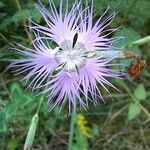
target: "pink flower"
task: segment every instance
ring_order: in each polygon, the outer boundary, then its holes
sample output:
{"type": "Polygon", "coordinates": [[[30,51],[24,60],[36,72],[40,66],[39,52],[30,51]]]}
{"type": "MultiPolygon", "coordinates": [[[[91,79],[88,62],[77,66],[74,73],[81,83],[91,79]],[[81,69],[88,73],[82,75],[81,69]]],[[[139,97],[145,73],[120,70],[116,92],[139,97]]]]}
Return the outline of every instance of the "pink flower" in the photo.
{"type": "Polygon", "coordinates": [[[27,75],[22,79],[27,81],[31,78],[32,80],[28,87],[32,86],[32,90],[43,88],[42,93],[49,93],[49,102],[53,101],[52,109],[57,105],[63,105],[67,102],[70,113],[72,107],[75,112],[79,105],[87,109],[89,101],[93,102],[95,106],[100,100],[104,101],[101,92],[102,88],[106,90],[109,94],[108,88],[109,86],[118,89],[108,81],[108,78],[119,78],[122,74],[118,71],[111,68],[111,66],[115,66],[119,65],[111,62],[118,56],[111,55],[113,56],[106,57],[104,52],[111,52],[115,51],[112,45],[113,41],[117,38],[110,38],[108,36],[117,29],[109,29],[109,24],[114,20],[115,14],[110,15],[108,18],[103,19],[108,10],[93,24],[93,0],[91,6],[86,5],[86,8],[83,8],[81,1],[75,1],[70,11],[68,8],[68,0],[64,3],[63,0],[60,0],[60,4],[59,11],[57,10],[53,0],[49,0],[50,7],[50,11],[45,8],[42,4],[36,6],[40,12],[46,22],[46,26],[39,25],[31,21],[32,25],[29,27],[35,35],[35,39],[32,43],[34,47],[34,49],[27,48],[20,45],[18,49],[16,49],[20,55],[24,57],[20,59],[15,60],[12,64],[13,67],[20,67],[15,71],[19,74],[22,73],[27,72],[27,75]],[[64,13],[63,12],[64,5],[65,7],[66,5],[64,13]],[[54,48],[51,47],[53,43],[54,48]]]}

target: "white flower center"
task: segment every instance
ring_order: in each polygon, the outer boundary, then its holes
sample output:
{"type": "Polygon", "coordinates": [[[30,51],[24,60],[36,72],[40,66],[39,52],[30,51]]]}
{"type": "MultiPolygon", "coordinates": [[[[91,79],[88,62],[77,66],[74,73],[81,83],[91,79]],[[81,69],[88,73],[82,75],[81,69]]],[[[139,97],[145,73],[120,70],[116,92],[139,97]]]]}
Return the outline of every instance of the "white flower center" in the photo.
{"type": "Polygon", "coordinates": [[[66,41],[62,43],[61,48],[56,54],[56,58],[59,64],[60,65],[64,65],[64,69],[70,72],[75,71],[75,70],[80,68],[85,64],[86,58],[82,56],[84,55],[82,54],[84,54],[86,50],[83,44],[81,43],[76,43],[74,47],[72,46],[72,42],[70,41],[66,41]]]}

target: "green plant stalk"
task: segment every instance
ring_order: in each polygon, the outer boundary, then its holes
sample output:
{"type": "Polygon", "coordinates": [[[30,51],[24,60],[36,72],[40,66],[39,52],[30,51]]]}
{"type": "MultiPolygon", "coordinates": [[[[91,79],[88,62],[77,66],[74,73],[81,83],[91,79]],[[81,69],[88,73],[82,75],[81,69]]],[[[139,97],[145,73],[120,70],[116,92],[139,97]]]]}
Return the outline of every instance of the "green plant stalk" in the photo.
{"type": "Polygon", "coordinates": [[[32,41],[32,38],[29,32],[28,31],[26,24],[25,16],[24,16],[21,6],[19,2],[19,0],[16,0],[16,4],[18,9],[20,13],[20,18],[21,16],[22,23],[24,27],[28,37],[29,37],[30,41],[32,41]]]}
{"type": "Polygon", "coordinates": [[[71,118],[70,129],[69,136],[68,149],[68,150],[72,150],[73,138],[74,133],[75,119],[75,115],[76,117],[75,112],[72,111],[71,118]]]}
{"type": "Polygon", "coordinates": [[[147,36],[138,40],[137,40],[133,42],[129,45],[130,47],[134,45],[142,45],[148,43],[150,43],[150,35],[148,36],[147,36]]]}
{"type": "Polygon", "coordinates": [[[37,113],[38,114],[42,105],[44,99],[43,95],[40,99],[40,100],[36,114],[37,113]]]}
{"type": "Polygon", "coordinates": [[[127,107],[127,105],[125,105],[125,106],[118,110],[110,119],[112,121],[113,120],[124,111],[127,107]]]}

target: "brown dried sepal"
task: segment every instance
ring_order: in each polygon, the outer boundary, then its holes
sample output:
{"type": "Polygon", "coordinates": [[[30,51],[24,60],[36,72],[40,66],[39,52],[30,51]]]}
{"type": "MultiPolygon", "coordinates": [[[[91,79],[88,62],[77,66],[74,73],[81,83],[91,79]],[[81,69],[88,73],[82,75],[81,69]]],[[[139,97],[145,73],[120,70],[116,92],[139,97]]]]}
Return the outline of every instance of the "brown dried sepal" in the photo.
{"type": "Polygon", "coordinates": [[[124,58],[138,58],[139,57],[138,54],[137,54],[133,52],[127,51],[123,51],[123,54],[124,58]]]}
{"type": "Polygon", "coordinates": [[[129,73],[131,77],[133,77],[137,78],[141,76],[143,72],[145,67],[146,67],[146,60],[142,57],[138,57],[140,56],[136,57],[135,57],[133,61],[130,65],[128,69],[128,73],[129,73]]]}

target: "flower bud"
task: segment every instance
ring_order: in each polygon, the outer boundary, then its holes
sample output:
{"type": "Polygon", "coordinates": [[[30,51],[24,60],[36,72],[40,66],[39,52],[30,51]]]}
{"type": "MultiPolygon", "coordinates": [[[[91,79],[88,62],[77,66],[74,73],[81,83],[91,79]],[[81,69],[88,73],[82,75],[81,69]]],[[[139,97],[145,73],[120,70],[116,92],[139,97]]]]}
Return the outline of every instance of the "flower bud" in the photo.
{"type": "Polygon", "coordinates": [[[35,135],[38,122],[39,118],[38,119],[38,114],[36,113],[33,117],[29,128],[25,143],[24,148],[24,150],[30,150],[32,146],[34,139],[35,135]]]}

